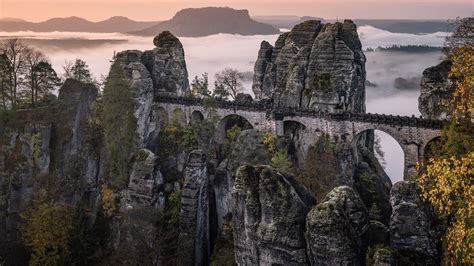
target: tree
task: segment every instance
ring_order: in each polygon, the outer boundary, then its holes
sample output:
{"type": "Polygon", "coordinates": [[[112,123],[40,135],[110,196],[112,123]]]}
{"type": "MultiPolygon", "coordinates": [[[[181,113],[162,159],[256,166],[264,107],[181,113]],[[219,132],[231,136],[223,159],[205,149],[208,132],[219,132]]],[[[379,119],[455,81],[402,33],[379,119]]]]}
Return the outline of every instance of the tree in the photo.
{"type": "Polygon", "coordinates": [[[215,89],[213,93],[215,96],[225,98],[230,97],[234,100],[236,99],[237,95],[243,91],[242,81],[244,77],[243,73],[236,69],[230,68],[225,68],[223,71],[216,73],[215,78],[216,79],[215,84],[215,89]]]}
{"type": "Polygon", "coordinates": [[[93,83],[93,80],[90,72],[89,67],[86,62],[81,59],[76,59],[74,62],[70,61],[66,61],[63,67],[64,73],[64,78],[67,79],[69,78],[78,80],[79,81],[86,83],[93,83]]]}
{"type": "Polygon", "coordinates": [[[26,55],[28,47],[24,44],[18,39],[9,39],[0,43],[0,54],[3,54],[9,68],[9,72],[10,76],[9,80],[10,86],[10,92],[9,92],[11,103],[11,107],[15,110],[18,100],[19,85],[22,81],[22,73],[24,73],[26,65],[26,55]]]}
{"type": "Polygon", "coordinates": [[[451,100],[450,121],[444,129],[439,150],[442,152],[434,152],[437,156],[419,164],[420,174],[418,182],[422,192],[422,196],[434,206],[440,216],[444,219],[447,230],[445,237],[448,250],[454,262],[467,265],[474,264],[474,135],[472,119],[474,101],[473,89],[474,85],[474,28],[472,25],[473,18],[459,20],[457,28],[451,37],[447,39],[446,46],[447,56],[453,63],[450,73],[450,77],[456,80],[456,87],[451,100]]]}
{"type": "Polygon", "coordinates": [[[25,83],[28,87],[25,91],[25,96],[30,99],[30,104],[34,109],[37,105],[38,101],[39,101],[50,95],[54,89],[56,87],[60,84],[60,80],[52,66],[47,60],[44,54],[40,52],[33,49],[27,49],[26,60],[26,68],[25,83]]]}
{"type": "Polygon", "coordinates": [[[446,41],[444,46],[443,51],[448,58],[455,54],[457,50],[462,48],[469,47],[473,47],[474,45],[473,33],[474,21],[474,17],[469,17],[465,18],[457,18],[454,24],[455,24],[454,30],[452,34],[446,38],[446,41]]]}
{"type": "Polygon", "coordinates": [[[11,81],[10,77],[11,77],[9,61],[5,54],[0,54],[0,101],[4,111],[5,111],[9,108],[8,107],[10,104],[11,97],[10,92],[11,81]]]}
{"type": "Polygon", "coordinates": [[[33,204],[33,207],[21,216],[25,221],[23,233],[23,240],[26,246],[32,249],[32,255],[30,265],[63,265],[67,260],[70,253],[69,245],[69,241],[71,237],[71,231],[73,228],[73,212],[71,208],[62,204],[36,199],[33,204]]]}
{"type": "Polygon", "coordinates": [[[136,120],[134,114],[134,101],[128,83],[125,78],[122,68],[118,62],[114,62],[111,67],[110,73],[106,80],[102,101],[102,109],[100,115],[100,122],[104,131],[105,144],[110,156],[110,180],[112,184],[117,187],[122,187],[127,183],[130,166],[130,162],[134,147],[134,141],[136,126],[136,120]]]}
{"type": "Polygon", "coordinates": [[[208,73],[204,73],[201,77],[197,76],[196,75],[191,84],[191,93],[193,97],[200,97],[198,98],[204,97],[206,98],[211,96],[211,92],[208,89],[208,73]]]}

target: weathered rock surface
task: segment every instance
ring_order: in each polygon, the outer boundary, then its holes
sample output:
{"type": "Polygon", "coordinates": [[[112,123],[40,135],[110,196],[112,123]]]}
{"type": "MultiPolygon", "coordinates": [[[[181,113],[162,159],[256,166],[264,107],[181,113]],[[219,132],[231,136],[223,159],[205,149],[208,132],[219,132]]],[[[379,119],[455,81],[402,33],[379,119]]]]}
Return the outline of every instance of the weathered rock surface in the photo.
{"type": "Polygon", "coordinates": [[[0,209],[0,257],[10,263],[26,263],[24,256],[26,251],[22,245],[21,234],[21,220],[20,216],[30,205],[33,198],[36,175],[44,175],[49,172],[50,158],[50,152],[49,148],[52,129],[52,125],[48,123],[33,122],[25,125],[23,130],[18,129],[6,132],[6,143],[2,143],[2,149],[0,152],[0,209]]]}
{"type": "Polygon", "coordinates": [[[437,221],[431,208],[421,200],[419,188],[415,182],[402,181],[395,184],[392,188],[390,196],[390,200],[392,205],[392,214],[390,222],[390,246],[398,251],[404,256],[410,258],[413,263],[420,265],[434,265],[438,263],[439,255],[439,243],[440,232],[435,221],[437,221]]]}
{"type": "Polygon", "coordinates": [[[246,163],[253,164],[270,164],[271,160],[271,154],[269,154],[262,142],[265,133],[253,129],[243,131],[236,141],[232,143],[230,149],[231,153],[217,166],[215,177],[213,181],[213,185],[216,201],[216,209],[219,227],[222,228],[224,218],[227,214],[232,212],[232,199],[231,195],[237,170],[242,165],[246,163]]]}
{"type": "Polygon", "coordinates": [[[142,206],[153,206],[160,209],[164,209],[165,201],[163,192],[158,192],[158,190],[164,183],[159,167],[158,156],[154,154],[150,151],[145,149],[141,149],[136,157],[135,161],[131,169],[129,184],[127,188],[126,205],[126,209],[142,206]]]}
{"type": "Polygon", "coordinates": [[[341,186],[334,189],[326,196],[325,201],[314,207],[309,213],[306,219],[306,239],[309,261],[311,265],[362,265],[365,253],[367,233],[369,229],[367,210],[362,201],[354,190],[346,186],[341,186]]]}
{"type": "Polygon", "coordinates": [[[359,112],[365,112],[365,58],[356,29],[356,25],[348,19],[342,23],[324,24],[316,20],[309,20],[296,25],[291,31],[280,36],[273,47],[267,42],[262,42],[258,57],[255,64],[253,90],[257,100],[266,99],[273,99],[274,104],[281,107],[300,107],[308,109],[317,109],[333,111],[338,110],[345,110],[359,112]]]}
{"type": "Polygon", "coordinates": [[[149,149],[153,152],[157,154],[157,149],[156,145],[159,131],[161,126],[158,107],[154,104],[156,97],[161,94],[165,94],[179,96],[183,96],[189,93],[189,84],[184,52],[183,47],[179,39],[168,32],[163,32],[155,37],[153,42],[156,47],[152,50],[143,52],[135,50],[124,51],[117,54],[117,59],[120,63],[129,82],[134,96],[135,104],[135,109],[134,113],[137,120],[137,133],[140,145],[149,149]]]}
{"type": "Polygon", "coordinates": [[[178,265],[207,265],[210,254],[210,224],[209,220],[208,175],[206,154],[199,150],[195,150],[189,154],[189,158],[186,164],[184,174],[184,182],[182,192],[180,218],[178,248],[180,251],[180,255],[178,258],[178,265]]]}
{"type": "Polygon", "coordinates": [[[445,119],[449,110],[449,105],[443,105],[449,103],[449,102],[455,89],[455,80],[449,77],[449,73],[453,62],[446,60],[437,65],[423,70],[423,75],[420,87],[420,95],[418,100],[419,104],[418,108],[423,118],[436,119],[445,119]]]}
{"type": "Polygon", "coordinates": [[[304,234],[305,218],[315,200],[309,191],[294,181],[292,177],[283,174],[268,166],[256,166],[244,165],[238,169],[233,192],[234,201],[233,210],[235,258],[238,265],[294,265],[308,264],[304,234]]]}

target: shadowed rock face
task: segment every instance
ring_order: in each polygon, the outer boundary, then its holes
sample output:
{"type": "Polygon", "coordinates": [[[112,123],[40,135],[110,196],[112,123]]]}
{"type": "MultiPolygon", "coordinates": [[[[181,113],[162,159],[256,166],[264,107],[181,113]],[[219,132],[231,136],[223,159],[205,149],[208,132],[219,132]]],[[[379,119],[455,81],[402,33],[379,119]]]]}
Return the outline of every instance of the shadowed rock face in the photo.
{"type": "Polygon", "coordinates": [[[235,256],[237,265],[301,265],[308,264],[304,236],[305,218],[315,200],[309,192],[290,177],[282,174],[268,166],[254,166],[243,165],[238,170],[233,192],[234,204],[233,212],[235,256]]]}
{"type": "Polygon", "coordinates": [[[310,20],[296,25],[291,31],[280,36],[273,47],[267,42],[262,42],[258,57],[255,64],[253,90],[257,100],[264,99],[273,99],[274,104],[281,107],[300,107],[310,109],[319,109],[332,111],[339,110],[345,110],[359,112],[365,112],[365,59],[355,25],[352,21],[347,20],[342,23],[324,24],[316,20],[310,20]]]}
{"type": "Polygon", "coordinates": [[[415,182],[402,181],[395,184],[392,188],[390,196],[391,205],[393,210],[390,221],[390,245],[417,265],[436,265],[439,261],[439,243],[440,232],[436,222],[437,221],[432,210],[427,204],[423,202],[419,195],[420,191],[415,182]]]}
{"type": "Polygon", "coordinates": [[[362,201],[354,190],[347,186],[335,187],[328,195],[323,202],[314,207],[309,213],[306,219],[306,240],[310,265],[362,265],[365,252],[367,233],[369,229],[367,210],[362,201]]]}
{"type": "Polygon", "coordinates": [[[440,119],[445,118],[449,110],[449,105],[442,106],[449,102],[455,89],[455,80],[448,77],[451,70],[452,62],[447,60],[446,60],[437,65],[424,70],[420,87],[419,106],[419,110],[423,117],[423,118],[434,119],[440,119]]]}
{"type": "Polygon", "coordinates": [[[207,265],[210,251],[209,213],[208,180],[207,160],[206,155],[200,150],[196,150],[190,153],[189,158],[186,164],[184,174],[184,181],[181,202],[180,221],[179,228],[180,230],[178,243],[181,255],[178,258],[178,265],[207,265]]]}

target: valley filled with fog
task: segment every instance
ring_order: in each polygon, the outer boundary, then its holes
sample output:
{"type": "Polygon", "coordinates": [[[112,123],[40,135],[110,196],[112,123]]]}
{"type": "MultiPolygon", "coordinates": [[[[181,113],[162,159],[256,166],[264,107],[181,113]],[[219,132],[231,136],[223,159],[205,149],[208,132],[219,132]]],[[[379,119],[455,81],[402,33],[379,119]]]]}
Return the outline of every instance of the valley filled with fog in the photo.
{"type": "MultiPolygon", "coordinates": [[[[375,49],[379,47],[388,47],[394,45],[423,45],[441,47],[447,34],[442,32],[422,35],[393,33],[368,26],[361,26],[358,30],[364,49],[370,49],[365,52],[367,59],[366,65],[367,79],[371,85],[366,88],[366,100],[367,112],[400,115],[420,115],[418,110],[419,80],[424,69],[438,63],[441,59],[441,52],[437,51],[419,52],[410,52],[383,50],[375,49]]],[[[24,32],[0,32],[0,39],[11,38],[22,38],[27,43],[44,52],[49,58],[57,72],[61,73],[65,61],[80,58],[88,63],[94,76],[98,79],[107,74],[114,53],[130,49],[146,50],[153,48],[152,38],[132,36],[117,33],[112,34],[61,32],[44,33],[24,32]]],[[[212,88],[214,74],[226,67],[232,67],[246,73],[245,85],[247,92],[251,93],[252,75],[254,65],[261,41],[265,40],[273,44],[279,35],[263,35],[245,36],[225,34],[218,34],[205,37],[193,38],[180,38],[186,54],[186,61],[190,79],[205,72],[209,73],[210,83],[212,88]]],[[[385,169],[394,182],[403,179],[403,154],[398,144],[385,133],[378,132],[387,164],[385,169]]]]}

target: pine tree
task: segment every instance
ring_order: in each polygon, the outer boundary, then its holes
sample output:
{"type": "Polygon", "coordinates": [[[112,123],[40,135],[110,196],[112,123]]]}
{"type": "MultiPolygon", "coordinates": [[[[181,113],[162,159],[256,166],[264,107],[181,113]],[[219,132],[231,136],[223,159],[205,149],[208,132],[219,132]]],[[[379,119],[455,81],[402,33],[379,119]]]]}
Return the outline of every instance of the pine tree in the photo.
{"type": "Polygon", "coordinates": [[[115,186],[121,187],[127,183],[130,166],[130,161],[134,146],[134,139],[136,127],[136,120],[133,113],[134,109],[134,101],[128,83],[125,78],[122,68],[118,62],[113,62],[109,75],[106,80],[102,100],[103,106],[100,116],[101,124],[104,130],[106,147],[111,158],[110,169],[110,183],[115,186]]]}

